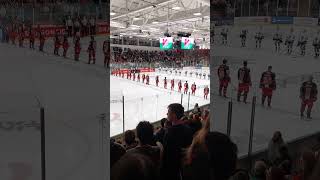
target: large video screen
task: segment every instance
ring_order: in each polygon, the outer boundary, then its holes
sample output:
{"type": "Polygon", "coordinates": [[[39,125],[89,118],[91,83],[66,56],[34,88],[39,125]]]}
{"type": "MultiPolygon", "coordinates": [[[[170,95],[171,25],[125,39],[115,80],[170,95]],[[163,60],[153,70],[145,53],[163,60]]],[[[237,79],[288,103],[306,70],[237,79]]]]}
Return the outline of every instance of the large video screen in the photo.
{"type": "Polygon", "coordinates": [[[194,47],[195,42],[194,44],[194,38],[190,38],[182,37],[181,44],[181,49],[193,49],[194,47]]]}
{"type": "Polygon", "coordinates": [[[169,50],[173,48],[173,37],[167,37],[163,38],[160,38],[160,50],[169,50]]]}

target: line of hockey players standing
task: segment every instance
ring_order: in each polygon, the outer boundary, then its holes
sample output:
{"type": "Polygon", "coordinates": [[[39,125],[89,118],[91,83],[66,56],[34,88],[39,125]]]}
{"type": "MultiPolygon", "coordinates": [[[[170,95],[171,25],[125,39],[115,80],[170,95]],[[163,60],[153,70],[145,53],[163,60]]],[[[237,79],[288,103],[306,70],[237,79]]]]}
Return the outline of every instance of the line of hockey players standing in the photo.
{"type": "MultiPolygon", "coordinates": [[[[313,77],[309,76],[308,80],[302,83],[300,90],[300,96],[301,102],[300,115],[302,119],[304,116],[305,109],[307,106],[307,118],[311,119],[311,111],[314,103],[317,99],[317,85],[313,81],[313,77]]],[[[266,98],[268,99],[268,107],[271,108],[271,102],[273,93],[276,89],[276,76],[274,72],[272,72],[272,66],[268,66],[267,71],[263,72],[261,76],[260,81],[259,87],[262,91],[262,95],[261,104],[264,106],[266,98]]],[[[237,101],[240,102],[241,95],[243,97],[243,102],[247,104],[247,96],[252,85],[250,70],[247,66],[247,61],[243,61],[243,67],[239,68],[237,75],[238,80],[237,97],[237,101]]],[[[229,82],[231,84],[230,70],[226,59],[224,59],[222,64],[218,68],[217,73],[219,80],[219,95],[222,96],[227,97],[226,95],[229,82]]]]}
{"type": "MultiPolygon", "coordinates": [[[[285,38],[285,40],[283,40],[282,34],[279,30],[279,26],[273,36],[274,45],[276,53],[277,52],[281,52],[281,44],[284,42],[287,52],[288,55],[292,54],[295,41],[296,41],[296,37],[294,33],[294,29],[292,28],[291,27],[290,31],[285,38]]],[[[300,34],[297,40],[297,44],[296,44],[300,49],[300,54],[301,56],[305,56],[306,50],[306,46],[308,42],[308,37],[306,32],[308,31],[304,30],[300,33],[300,34]]],[[[314,48],[314,57],[319,57],[320,45],[320,35],[319,37],[320,32],[317,32],[317,34],[314,38],[312,44],[314,48]]],[[[261,48],[262,46],[263,39],[265,38],[263,33],[262,32],[261,27],[260,30],[256,32],[254,37],[255,41],[255,47],[257,48],[261,48]]],[[[248,36],[249,33],[247,29],[242,29],[240,33],[241,45],[241,47],[246,47],[247,40],[248,36]]],[[[223,28],[220,34],[222,39],[222,45],[227,45],[228,43],[228,36],[229,32],[227,28],[223,28]]]]}
{"type": "MultiPolygon", "coordinates": [[[[150,76],[147,74],[143,74],[132,72],[135,70],[131,71],[127,71],[127,72],[119,70],[117,70],[112,72],[112,75],[117,76],[124,78],[126,77],[128,79],[139,82],[146,83],[146,85],[150,85],[150,76]]],[[[182,81],[180,79],[178,82],[178,92],[181,93],[182,93],[182,88],[183,86],[184,87],[183,92],[184,94],[188,94],[189,90],[189,85],[187,80],[182,87],[182,81]]],[[[191,85],[190,89],[191,91],[191,95],[195,95],[195,93],[197,89],[195,82],[191,85]]],[[[210,87],[206,86],[203,93],[204,95],[204,99],[208,99],[209,89],[209,88],[210,87]]],[[[169,80],[165,77],[163,80],[163,88],[166,89],[167,89],[168,81],[169,80]]],[[[173,91],[174,91],[175,83],[175,79],[171,79],[170,81],[171,87],[169,88],[173,91]]],[[[158,88],[159,86],[159,81],[160,83],[159,76],[156,76],[155,79],[155,84],[158,88]]]]}
{"type": "MultiPolygon", "coordinates": [[[[64,33],[60,33],[56,31],[53,39],[54,43],[54,48],[53,53],[59,57],[59,51],[61,47],[63,51],[62,56],[66,58],[70,45],[68,38],[69,36],[67,31],[64,31],[64,33]]],[[[35,43],[36,37],[39,41],[39,51],[43,52],[46,40],[46,35],[44,30],[39,26],[35,29],[29,28],[28,32],[30,36],[26,37],[29,39],[29,49],[35,49],[35,43]]],[[[13,28],[14,26],[8,29],[8,36],[5,42],[10,43],[10,42],[15,46],[18,39],[18,47],[24,47],[24,42],[26,39],[25,34],[25,30],[22,25],[15,29],[13,28]]],[[[96,60],[97,42],[95,40],[94,36],[91,36],[89,44],[87,48],[88,58],[88,64],[95,64],[96,60]]],[[[74,49],[74,60],[79,61],[80,54],[82,49],[81,42],[80,33],[77,33],[73,39],[74,49]]],[[[103,43],[102,51],[104,55],[104,67],[109,63],[109,58],[110,52],[109,43],[106,39],[103,43]]]]}

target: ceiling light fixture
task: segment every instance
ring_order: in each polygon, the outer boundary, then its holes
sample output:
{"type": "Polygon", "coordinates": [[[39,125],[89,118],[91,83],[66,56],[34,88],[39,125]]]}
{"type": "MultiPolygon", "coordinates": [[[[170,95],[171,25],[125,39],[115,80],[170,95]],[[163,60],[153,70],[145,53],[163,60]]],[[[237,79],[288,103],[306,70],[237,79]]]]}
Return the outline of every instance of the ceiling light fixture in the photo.
{"type": "Polygon", "coordinates": [[[176,6],[171,9],[176,10],[180,10],[182,8],[178,6],[176,6]]]}
{"type": "Polygon", "coordinates": [[[117,14],[115,12],[111,12],[110,15],[112,16],[117,14]]]}
{"type": "Polygon", "coordinates": [[[193,15],[197,16],[201,16],[202,15],[199,11],[198,13],[194,13],[193,15]]]}

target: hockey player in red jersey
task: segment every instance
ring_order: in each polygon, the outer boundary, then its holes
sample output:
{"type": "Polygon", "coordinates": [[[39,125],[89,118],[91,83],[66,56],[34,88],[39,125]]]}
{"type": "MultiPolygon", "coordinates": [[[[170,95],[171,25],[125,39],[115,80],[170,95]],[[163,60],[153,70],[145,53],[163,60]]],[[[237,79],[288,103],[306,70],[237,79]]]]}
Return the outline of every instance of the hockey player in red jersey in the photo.
{"type": "Polygon", "coordinates": [[[67,57],[66,56],[69,46],[68,38],[66,37],[64,37],[64,40],[62,46],[63,44],[63,57],[67,57]]]}
{"type": "Polygon", "coordinates": [[[56,31],[54,39],[54,55],[59,55],[59,51],[60,45],[61,44],[58,31],[56,31]]]}
{"type": "Polygon", "coordinates": [[[142,77],[142,83],[144,83],[146,76],[145,78],[145,74],[143,74],[142,77]]]}
{"type": "Polygon", "coordinates": [[[175,84],[174,79],[171,79],[170,83],[171,81],[171,90],[173,91],[174,90],[174,86],[175,84]]]}
{"type": "Polygon", "coordinates": [[[250,70],[251,69],[247,68],[247,61],[244,61],[243,63],[243,67],[238,70],[238,78],[239,82],[238,89],[237,101],[240,102],[240,97],[242,94],[242,92],[244,97],[243,102],[246,103],[247,103],[247,96],[249,91],[249,87],[252,85],[251,80],[250,74],[250,70]]]}
{"type": "Polygon", "coordinates": [[[103,42],[103,46],[104,60],[104,66],[105,68],[108,63],[109,65],[110,56],[110,52],[108,40],[106,40],[103,42]]]}
{"type": "Polygon", "coordinates": [[[164,88],[167,89],[167,80],[165,76],[164,83],[164,88]]]}
{"type": "Polygon", "coordinates": [[[79,58],[81,50],[80,37],[76,37],[75,46],[74,45],[74,50],[75,54],[74,52],[74,57],[75,61],[79,61],[79,58]]]}
{"type": "Polygon", "coordinates": [[[188,87],[188,82],[186,81],[184,85],[184,94],[187,94],[188,93],[189,85],[188,87]]]}
{"type": "Polygon", "coordinates": [[[15,29],[13,27],[10,32],[10,36],[12,44],[15,45],[16,45],[16,38],[17,34],[15,29]]]}
{"type": "Polygon", "coordinates": [[[307,118],[310,119],[311,119],[311,111],[314,103],[317,99],[317,95],[318,91],[317,90],[317,85],[313,82],[313,78],[311,75],[308,80],[309,81],[304,82],[301,87],[300,90],[301,105],[300,114],[301,118],[305,117],[304,116],[304,112],[307,105],[307,118]]]}
{"type": "Polygon", "coordinates": [[[262,73],[262,75],[260,81],[260,86],[259,86],[262,90],[262,102],[261,102],[264,107],[264,103],[267,96],[268,98],[268,107],[271,107],[271,103],[272,97],[273,92],[276,88],[275,73],[272,72],[272,66],[268,66],[268,70],[262,73]]]}
{"type": "Polygon", "coordinates": [[[178,92],[181,92],[182,86],[182,84],[181,79],[178,83],[178,92]]]}
{"type": "Polygon", "coordinates": [[[208,99],[209,89],[209,87],[207,85],[204,89],[204,99],[208,99]]]}
{"type": "Polygon", "coordinates": [[[91,35],[91,41],[90,39],[89,45],[87,51],[89,54],[88,64],[92,63],[91,62],[92,60],[94,65],[96,61],[95,53],[96,55],[96,42],[93,35],[92,37],[91,35]]]}
{"type": "Polygon", "coordinates": [[[137,77],[137,81],[140,82],[140,74],[138,73],[137,77]]]}
{"type": "Polygon", "coordinates": [[[156,81],[155,79],[156,83],[157,88],[158,86],[159,80],[159,76],[156,76],[156,81]]]}
{"type": "Polygon", "coordinates": [[[191,94],[194,95],[195,95],[196,88],[196,84],[194,82],[191,86],[191,94]]]}
{"type": "Polygon", "coordinates": [[[32,29],[33,28],[30,28],[29,33],[29,48],[31,49],[35,49],[34,46],[35,39],[35,35],[32,29]]]}
{"type": "Polygon", "coordinates": [[[150,75],[146,75],[146,84],[149,85],[149,80],[150,82],[149,76],[150,75]]]}
{"type": "Polygon", "coordinates": [[[227,65],[227,61],[225,58],[223,61],[223,64],[219,66],[218,70],[219,84],[219,95],[222,96],[222,89],[223,91],[223,96],[226,97],[227,89],[229,83],[231,79],[229,73],[230,73],[229,71],[229,67],[227,65]]]}
{"type": "Polygon", "coordinates": [[[39,34],[39,39],[40,43],[39,47],[39,51],[43,52],[44,45],[45,43],[45,39],[46,41],[44,31],[40,29],[39,34]]]}
{"type": "Polygon", "coordinates": [[[133,75],[133,81],[135,81],[136,76],[134,72],[133,75]]]}

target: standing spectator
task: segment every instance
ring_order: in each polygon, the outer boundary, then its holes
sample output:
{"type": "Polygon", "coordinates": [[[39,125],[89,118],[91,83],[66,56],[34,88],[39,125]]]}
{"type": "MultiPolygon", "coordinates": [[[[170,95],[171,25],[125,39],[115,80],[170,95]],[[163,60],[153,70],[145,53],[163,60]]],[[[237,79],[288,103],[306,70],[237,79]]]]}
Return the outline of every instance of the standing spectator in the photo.
{"type": "Polygon", "coordinates": [[[311,176],[315,167],[317,161],[316,160],[314,153],[310,151],[304,151],[300,160],[300,164],[301,172],[300,174],[301,180],[309,180],[309,179],[311,176]]]}
{"type": "Polygon", "coordinates": [[[162,179],[175,180],[181,180],[181,164],[183,157],[183,149],[188,147],[192,142],[192,132],[190,128],[184,124],[182,120],[184,113],[184,109],[182,105],[177,103],[169,104],[168,108],[167,119],[172,123],[172,127],[169,128],[164,137],[163,144],[164,150],[163,155],[163,159],[161,171],[162,179]]]}
{"type": "Polygon", "coordinates": [[[268,159],[271,164],[274,164],[276,159],[280,156],[279,150],[281,146],[285,146],[284,139],[283,141],[281,132],[277,131],[276,131],[273,136],[270,142],[269,141],[268,150],[268,159]]]}
{"type": "Polygon", "coordinates": [[[267,171],[266,175],[267,173],[267,180],[288,180],[285,178],[285,174],[284,171],[277,167],[272,167],[267,171]]]}
{"type": "Polygon", "coordinates": [[[165,134],[165,132],[167,128],[165,127],[165,123],[168,122],[166,118],[162,118],[160,122],[161,123],[161,127],[155,134],[155,141],[157,141],[163,144],[163,138],[165,134]]]}
{"type": "MultiPolygon", "coordinates": [[[[228,180],[232,175],[236,168],[237,158],[237,147],[230,139],[227,135],[217,132],[208,132],[203,134],[198,134],[199,139],[194,138],[193,142],[188,150],[187,161],[187,165],[184,171],[184,180],[198,180],[202,179],[211,180],[228,180]],[[190,154],[188,153],[193,152],[190,154]]],[[[199,132],[205,132],[204,130],[199,132]]]]}
{"type": "Polygon", "coordinates": [[[156,145],[154,141],[153,130],[153,125],[149,123],[151,122],[146,121],[142,121],[136,126],[137,135],[139,142],[138,146],[127,151],[127,153],[138,153],[147,156],[156,164],[157,168],[161,167],[160,166],[160,163],[162,151],[161,146],[154,146],[156,145]]]}
{"type": "Polygon", "coordinates": [[[291,158],[289,154],[289,150],[288,150],[287,146],[284,145],[280,147],[279,150],[279,157],[276,158],[274,163],[276,166],[280,166],[284,161],[288,161],[289,163],[289,167],[288,167],[291,171],[291,158]]]}
{"type": "Polygon", "coordinates": [[[110,165],[111,169],[112,167],[126,152],[125,148],[122,145],[115,142],[114,139],[111,139],[110,142],[110,165]]]}
{"type": "Polygon", "coordinates": [[[131,130],[127,130],[126,132],[125,130],[124,139],[124,146],[126,150],[132,149],[133,148],[137,146],[138,144],[135,138],[136,138],[135,136],[135,132],[131,130]]]}
{"type": "Polygon", "coordinates": [[[189,123],[188,124],[191,129],[192,129],[192,133],[193,135],[202,128],[202,125],[201,120],[199,114],[200,113],[194,113],[196,114],[192,114],[192,117],[189,123]]]}

